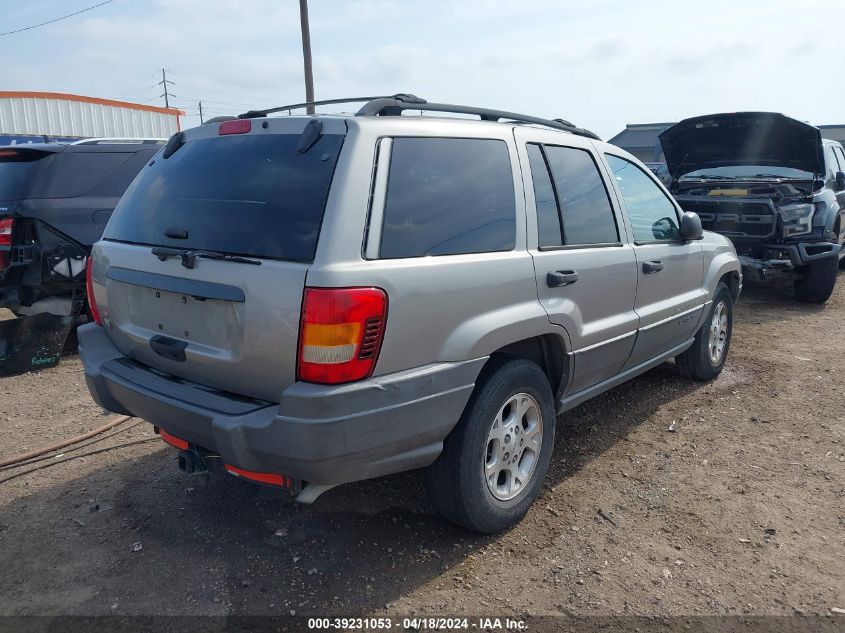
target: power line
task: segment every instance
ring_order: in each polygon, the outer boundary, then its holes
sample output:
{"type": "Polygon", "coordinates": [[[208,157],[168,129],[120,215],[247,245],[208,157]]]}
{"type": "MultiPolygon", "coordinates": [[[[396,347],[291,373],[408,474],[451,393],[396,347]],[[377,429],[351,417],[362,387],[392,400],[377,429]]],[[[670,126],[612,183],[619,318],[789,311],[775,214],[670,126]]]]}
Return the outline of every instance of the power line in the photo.
{"type": "Polygon", "coordinates": [[[114,98],[119,100],[146,91],[159,85],[158,83],[143,88],[134,90],[124,93],[119,96],[114,98]]]}
{"type": "MultiPolygon", "coordinates": [[[[249,98],[250,95],[246,94],[243,92],[238,93],[199,86],[192,83],[186,83],[180,79],[179,84],[180,86],[184,86],[196,91],[198,94],[210,92],[230,97],[241,98],[249,98]]],[[[227,103],[238,103],[252,107],[256,106],[256,102],[260,101],[264,98],[257,98],[251,101],[239,102],[224,102],[227,103]]]]}
{"type": "Polygon", "coordinates": [[[107,0],[78,11],[50,20],[41,23],[26,27],[7,32],[0,33],[0,37],[22,32],[30,30],[57,22],[83,13],[113,2],[115,0],[107,0]]]}

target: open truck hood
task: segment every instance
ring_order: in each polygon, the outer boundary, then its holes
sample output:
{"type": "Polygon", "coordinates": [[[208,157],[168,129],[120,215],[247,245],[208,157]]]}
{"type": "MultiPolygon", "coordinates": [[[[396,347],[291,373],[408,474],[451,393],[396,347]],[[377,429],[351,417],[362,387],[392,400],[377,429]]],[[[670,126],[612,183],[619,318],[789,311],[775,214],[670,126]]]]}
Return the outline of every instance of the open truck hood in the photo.
{"type": "Polygon", "coordinates": [[[659,137],[671,176],[676,179],[685,174],[702,169],[727,166],[760,165],[793,168],[817,174],[824,173],[824,160],[821,133],[818,128],[778,113],[756,112],[745,112],[708,115],[686,119],[664,131],[659,137]]]}

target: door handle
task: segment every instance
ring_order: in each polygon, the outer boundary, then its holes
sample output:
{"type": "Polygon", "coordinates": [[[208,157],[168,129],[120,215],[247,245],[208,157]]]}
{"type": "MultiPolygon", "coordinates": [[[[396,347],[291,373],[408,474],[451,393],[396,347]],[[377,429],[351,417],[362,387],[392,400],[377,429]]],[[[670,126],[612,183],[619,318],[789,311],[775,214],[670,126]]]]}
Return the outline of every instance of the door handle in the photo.
{"type": "Polygon", "coordinates": [[[643,273],[648,274],[656,273],[663,270],[664,266],[663,262],[659,260],[650,260],[652,261],[647,261],[642,264],[643,273]]]}
{"type": "Polygon", "coordinates": [[[562,271],[552,271],[547,274],[547,285],[552,288],[570,285],[576,283],[579,277],[577,271],[567,270],[562,271]]]}

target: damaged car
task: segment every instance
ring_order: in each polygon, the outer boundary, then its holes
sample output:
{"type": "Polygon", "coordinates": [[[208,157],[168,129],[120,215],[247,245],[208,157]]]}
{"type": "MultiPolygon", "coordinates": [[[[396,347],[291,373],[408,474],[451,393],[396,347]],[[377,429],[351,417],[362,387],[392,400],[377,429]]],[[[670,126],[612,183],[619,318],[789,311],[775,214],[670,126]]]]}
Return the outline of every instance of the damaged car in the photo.
{"type": "Polygon", "coordinates": [[[839,143],[822,139],[819,128],[777,113],[746,112],[708,115],[684,120],[663,132],[660,137],[671,179],[671,192],[684,210],[698,213],[704,229],[722,234],[733,242],[745,270],[756,272],[763,280],[772,272],[788,274],[794,278],[796,299],[809,303],[824,303],[832,294],[845,250],[845,154],[839,143]]]}
{"type": "Polygon", "coordinates": [[[61,316],[86,315],[85,266],[92,244],[99,240],[115,206],[133,179],[165,142],[160,139],[87,139],[76,143],[25,144],[0,147],[0,308],[7,308],[20,317],[46,313],[61,316]]]}

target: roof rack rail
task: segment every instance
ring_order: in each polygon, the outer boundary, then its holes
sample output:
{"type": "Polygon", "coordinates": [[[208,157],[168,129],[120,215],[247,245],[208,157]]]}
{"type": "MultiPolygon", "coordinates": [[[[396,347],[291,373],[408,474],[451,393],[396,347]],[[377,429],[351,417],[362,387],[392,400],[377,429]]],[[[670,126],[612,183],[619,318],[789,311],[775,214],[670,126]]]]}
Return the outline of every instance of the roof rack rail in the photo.
{"type": "Polygon", "coordinates": [[[400,93],[389,96],[355,97],[333,99],[299,103],[259,110],[252,110],[238,115],[237,118],[244,119],[265,117],[269,114],[314,106],[330,105],[348,103],[365,102],[357,112],[357,116],[400,116],[405,110],[416,110],[474,115],[482,120],[491,121],[509,120],[515,122],[541,125],[597,140],[602,140],[598,135],[561,118],[551,120],[512,112],[476,107],[437,103],[429,103],[424,99],[408,93],[400,93]]]}
{"type": "Polygon", "coordinates": [[[289,111],[314,106],[331,105],[345,103],[370,102],[382,99],[388,99],[405,103],[426,104],[425,100],[419,98],[411,94],[401,93],[389,96],[351,97],[299,103],[275,107],[262,110],[251,110],[236,117],[240,119],[265,117],[269,114],[278,112],[289,111]]]}
{"type": "Polygon", "coordinates": [[[503,119],[516,122],[536,124],[569,132],[573,134],[597,140],[602,140],[599,136],[588,130],[575,126],[571,123],[562,119],[551,120],[517,113],[477,107],[435,103],[428,103],[423,100],[419,103],[402,99],[398,99],[394,97],[382,97],[371,100],[359,109],[357,116],[397,116],[406,110],[416,110],[474,115],[485,121],[498,121],[503,119]]]}

